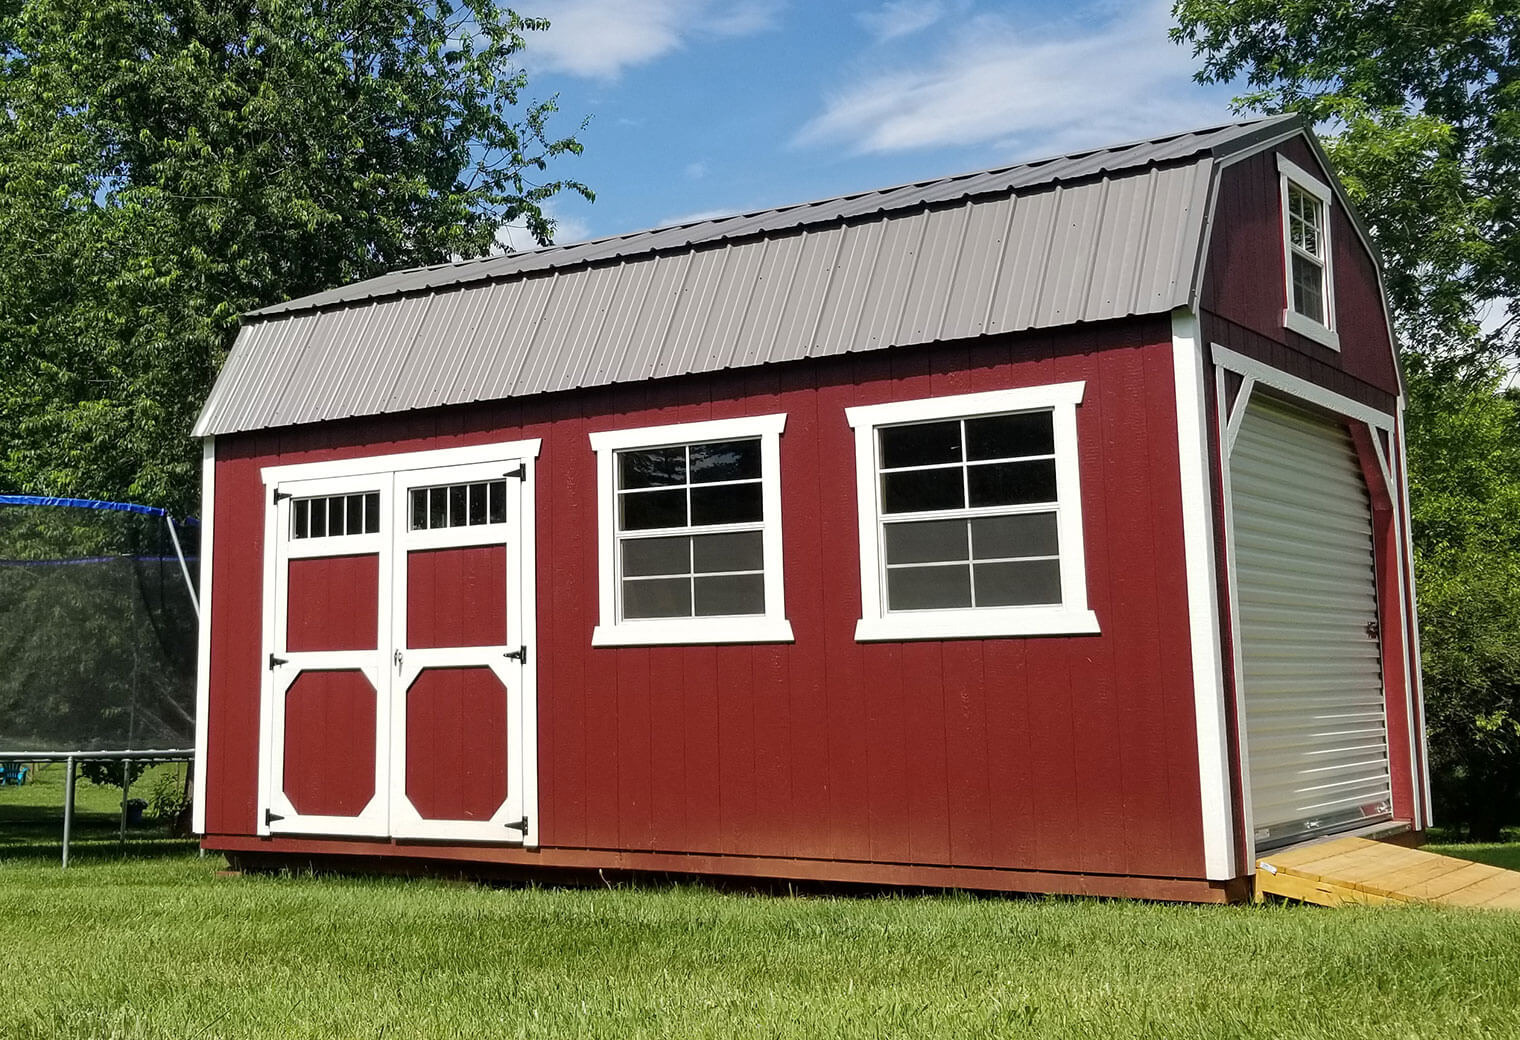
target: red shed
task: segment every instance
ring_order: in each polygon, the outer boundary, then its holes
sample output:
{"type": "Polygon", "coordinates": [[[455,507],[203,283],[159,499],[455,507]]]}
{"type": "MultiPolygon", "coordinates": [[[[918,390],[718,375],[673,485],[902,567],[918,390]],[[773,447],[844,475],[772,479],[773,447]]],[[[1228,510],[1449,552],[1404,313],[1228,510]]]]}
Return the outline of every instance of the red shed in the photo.
{"type": "Polygon", "coordinates": [[[205,847],[239,857],[382,857],[538,868],[594,868],[1209,900],[1243,895],[1257,852],[1325,833],[1424,829],[1430,821],[1405,492],[1401,383],[1376,257],[1322,150],[1295,117],[1228,125],[1001,169],[561,247],[394,274],[251,313],[196,427],[205,444],[205,536],[196,817],[205,847]]]}

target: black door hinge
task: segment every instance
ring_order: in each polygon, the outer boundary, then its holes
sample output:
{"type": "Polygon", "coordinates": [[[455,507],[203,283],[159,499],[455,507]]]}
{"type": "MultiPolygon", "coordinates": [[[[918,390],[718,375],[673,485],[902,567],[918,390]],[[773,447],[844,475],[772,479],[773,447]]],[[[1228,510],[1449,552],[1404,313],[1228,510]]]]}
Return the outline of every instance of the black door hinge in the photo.
{"type": "Polygon", "coordinates": [[[283,815],[275,813],[271,810],[266,809],[264,816],[266,826],[278,821],[285,819],[283,815]]]}
{"type": "Polygon", "coordinates": [[[504,658],[518,661],[524,665],[528,664],[528,648],[525,646],[521,646],[517,650],[504,652],[504,658]]]}
{"type": "Polygon", "coordinates": [[[522,481],[526,481],[526,470],[525,466],[520,464],[515,468],[504,473],[503,476],[507,478],[516,478],[522,481]]]}
{"type": "Polygon", "coordinates": [[[525,835],[528,828],[528,819],[526,816],[519,820],[504,824],[504,828],[521,831],[525,835]]]}
{"type": "Polygon", "coordinates": [[[276,504],[283,500],[293,498],[292,494],[288,492],[283,492],[276,487],[273,491],[272,495],[273,503],[276,504]]]}
{"type": "Polygon", "coordinates": [[[279,657],[272,653],[268,657],[268,666],[271,670],[281,665],[288,663],[288,659],[279,657]]]}

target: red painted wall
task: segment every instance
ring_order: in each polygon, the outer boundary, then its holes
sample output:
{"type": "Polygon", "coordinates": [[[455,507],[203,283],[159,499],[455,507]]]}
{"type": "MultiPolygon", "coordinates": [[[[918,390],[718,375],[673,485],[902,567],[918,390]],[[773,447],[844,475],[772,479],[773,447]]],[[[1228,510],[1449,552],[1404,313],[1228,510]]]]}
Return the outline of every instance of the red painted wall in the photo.
{"type": "MultiPolygon", "coordinates": [[[[1189,878],[1203,872],[1169,320],[1163,317],[1040,334],[890,351],[491,404],[218,439],[207,812],[209,835],[249,835],[255,831],[263,495],[260,466],[543,437],[538,476],[539,810],[545,848],[625,850],[1189,878]],[[1078,420],[1089,598],[1102,626],[1101,636],[865,644],[854,641],[859,592],[853,437],[843,411],[848,406],[1070,380],[1088,383],[1078,420]],[[602,430],[775,412],[789,415],[781,443],[786,605],[797,640],[788,646],[591,648],[597,618],[596,485],[588,433],[602,430]]],[[[355,843],[355,851],[384,851],[385,844],[355,843]]]]}
{"type": "MultiPolygon", "coordinates": [[[[1199,306],[1208,338],[1359,401],[1390,411],[1400,387],[1372,259],[1363,246],[1342,204],[1332,204],[1330,233],[1336,322],[1340,343],[1339,352],[1282,327],[1282,314],[1286,303],[1281,198],[1276,152],[1268,150],[1223,170],[1199,306]]],[[[1328,182],[1328,177],[1303,139],[1294,138],[1277,149],[1295,164],[1328,182]]]]}

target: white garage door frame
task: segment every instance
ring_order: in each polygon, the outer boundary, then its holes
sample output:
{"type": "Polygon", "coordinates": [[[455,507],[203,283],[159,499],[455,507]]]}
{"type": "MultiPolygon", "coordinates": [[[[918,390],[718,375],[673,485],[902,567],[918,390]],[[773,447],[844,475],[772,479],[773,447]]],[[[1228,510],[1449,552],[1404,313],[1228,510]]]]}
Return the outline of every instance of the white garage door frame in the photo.
{"type": "MultiPolygon", "coordinates": [[[[1330,412],[1367,427],[1387,494],[1393,503],[1394,543],[1402,548],[1395,561],[1377,561],[1395,570],[1400,627],[1399,660],[1394,662],[1384,653],[1384,700],[1387,704],[1386,674],[1389,667],[1401,667],[1407,720],[1408,750],[1415,797],[1410,807],[1415,831],[1426,826],[1419,789],[1422,775],[1413,734],[1423,734],[1423,726],[1416,728],[1412,679],[1408,652],[1407,581],[1401,487],[1395,476],[1388,450],[1399,443],[1400,431],[1395,417],[1214,343],[1210,345],[1215,366],[1221,486],[1225,517],[1225,550],[1231,639],[1235,681],[1233,685],[1237,723],[1236,746],[1240,770],[1247,872],[1254,873],[1257,852],[1251,802],[1250,765],[1246,739],[1242,649],[1234,539],[1234,517],[1231,487],[1230,455],[1252,395],[1258,387],[1268,388],[1288,403],[1299,403],[1330,412]],[[1226,372],[1239,376],[1242,381],[1233,401],[1228,397],[1226,372]]],[[[1390,756],[1396,753],[1390,742],[1390,756]]]]}

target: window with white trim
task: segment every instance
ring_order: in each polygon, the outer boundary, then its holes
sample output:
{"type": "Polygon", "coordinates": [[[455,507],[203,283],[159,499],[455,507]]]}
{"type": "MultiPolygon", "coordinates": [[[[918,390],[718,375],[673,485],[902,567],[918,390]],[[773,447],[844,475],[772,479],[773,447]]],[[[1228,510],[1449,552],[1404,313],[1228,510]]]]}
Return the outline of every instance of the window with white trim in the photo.
{"type": "Polygon", "coordinates": [[[592,434],[591,441],[598,458],[600,600],[601,621],[593,635],[593,645],[640,645],[787,641],[793,637],[784,612],[781,549],[779,438],[786,416],[775,415],[592,434]]]}
{"type": "Polygon", "coordinates": [[[1281,191],[1286,299],[1283,321],[1285,327],[1332,348],[1339,348],[1334,319],[1332,271],[1329,231],[1329,213],[1333,195],[1329,186],[1279,154],[1278,161],[1281,191]]]}
{"type": "Polygon", "coordinates": [[[862,611],[856,637],[867,641],[1097,632],[1096,618],[1087,608],[1075,420],[1084,384],[1071,383],[847,409],[856,436],[858,497],[860,512],[862,611]]]}

